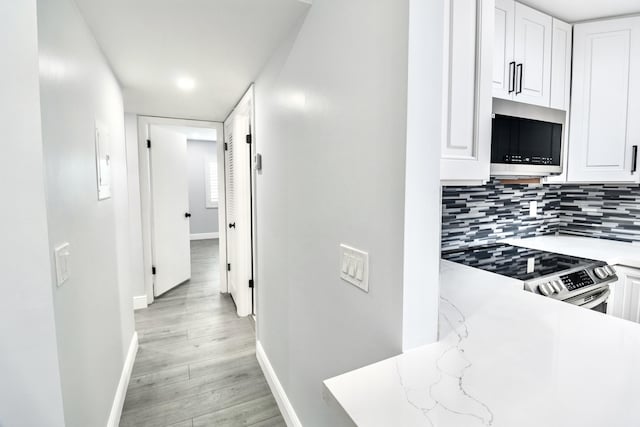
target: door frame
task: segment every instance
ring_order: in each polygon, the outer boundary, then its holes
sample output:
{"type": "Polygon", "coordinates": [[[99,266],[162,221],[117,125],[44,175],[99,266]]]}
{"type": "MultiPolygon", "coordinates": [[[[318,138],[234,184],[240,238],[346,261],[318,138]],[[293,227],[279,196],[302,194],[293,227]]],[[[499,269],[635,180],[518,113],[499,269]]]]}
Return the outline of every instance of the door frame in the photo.
{"type": "MultiPolygon", "coordinates": [[[[218,135],[217,150],[219,197],[218,217],[219,227],[222,231],[226,222],[225,214],[226,210],[224,203],[225,198],[224,177],[220,178],[224,171],[224,131],[222,122],[170,118],[138,115],[137,120],[139,177],[143,249],[144,281],[147,304],[154,303],[154,280],[152,272],[153,260],[153,219],[151,198],[150,153],[146,143],[149,138],[149,127],[153,125],[198,127],[202,128],[215,129],[218,135]]],[[[220,288],[222,292],[227,292],[226,263],[226,234],[220,232],[220,288]]]]}

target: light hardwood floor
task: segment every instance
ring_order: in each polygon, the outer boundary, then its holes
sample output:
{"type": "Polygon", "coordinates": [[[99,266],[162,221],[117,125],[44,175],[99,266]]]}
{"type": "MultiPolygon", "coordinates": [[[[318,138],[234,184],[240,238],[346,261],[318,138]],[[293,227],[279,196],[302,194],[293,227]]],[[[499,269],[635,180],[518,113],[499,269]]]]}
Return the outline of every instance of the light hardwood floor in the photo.
{"type": "Polygon", "coordinates": [[[285,425],[256,359],[255,352],[255,333],[253,321],[248,318],[238,318],[230,296],[219,292],[218,240],[191,241],[192,276],[191,280],[164,294],[146,309],[136,311],[136,326],[139,336],[139,347],[120,422],[120,427],[139,426],[177,426],[181,427],[222,426],[245,426],[268,427],[285,425]]]}

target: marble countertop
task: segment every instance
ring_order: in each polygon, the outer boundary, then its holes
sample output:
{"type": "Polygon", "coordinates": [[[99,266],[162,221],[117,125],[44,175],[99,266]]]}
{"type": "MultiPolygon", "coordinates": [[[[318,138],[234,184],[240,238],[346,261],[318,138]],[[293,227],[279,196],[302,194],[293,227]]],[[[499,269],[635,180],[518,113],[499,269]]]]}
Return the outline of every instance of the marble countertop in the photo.
{"type": "Polygon", "coordinates": [[[562,235],[550,235],[520,239],[514,238],[503,240],[500,242],[532,249],[542,250],[598,260],[606,262],[611,265],[622,265],[635,268],[640,268],[640,245],[603,239],[585,237],[562,235]]]}
{"type": "Polygon", "coordinates": [[[484,426],[509,427],[567,427],[624,427],[640,425],[640,412],[634,410],[640,399],[640,325],[523,291],[519,281],[446,261],[441,261],[440,341],[327,380],[325,386],[357,426],[403,426],[465,427],[484,426]]]}

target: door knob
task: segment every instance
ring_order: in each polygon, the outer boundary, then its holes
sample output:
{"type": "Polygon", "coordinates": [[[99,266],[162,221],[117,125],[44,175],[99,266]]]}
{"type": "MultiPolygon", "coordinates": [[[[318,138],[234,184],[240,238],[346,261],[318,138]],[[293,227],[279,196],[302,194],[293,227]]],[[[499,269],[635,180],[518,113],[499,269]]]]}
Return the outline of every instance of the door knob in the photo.
{"type": "Polygon", "coordinates": [[[229,228],[235,228],[236,226],[235,221],[234,223],[230,223],[229,226],[229,228]]]}
{"type": "Polygon", "coordinates": [[[191,216],[192,215],[188,212],[187,212],[184,214],[185,218],[190,218],[191,216]]]}

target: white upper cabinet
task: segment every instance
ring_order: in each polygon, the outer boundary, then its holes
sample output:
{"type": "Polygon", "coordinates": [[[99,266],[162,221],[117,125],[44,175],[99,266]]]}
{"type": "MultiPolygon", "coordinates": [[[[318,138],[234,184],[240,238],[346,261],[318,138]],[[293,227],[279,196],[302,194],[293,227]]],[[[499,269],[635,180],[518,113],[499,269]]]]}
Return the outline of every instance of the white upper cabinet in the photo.
{"type": "MultiPolygon", "coordinates": [[[[495,0],[494,21],[493,85],[493,97],[546,107],[550,106],[551,96],[552,74],[553,18],[536,10],[512,0],[495,0]]],[[[566,49],[567,45],[560,42],[562,52],[557,54],[566,58],[567,53],[566,49]]],[[[568,75],[562,74],[563,81],[557,83],[563,86],[568,84],[568,75]]]]}
{"type": "Polygon", "coordinates": [[[493,0],[446,0],[444,23],[448,37],[445,41],[445,56],[443,110],[443,131],[441,149],[441,181],[476,182],[489,180],[491,132],[491,62],[480,60],[484,57],[491,57],[493,21],[493,0]]]}
{"type": "Polygon", "coordinates": [[[565,110],[569,110],[570,100],[571,68],[572,34],[572,26],[553,17],[551,72],[550,108],[565,110]]]}
{"type": "Polygon", "coordinates": [[[640,61],[640,17],[631,17],[579,24],[574,26],[573,67],[568,174],[569,181],[580,182],[638,182],[637,161],[637,150],[640,143],[640,61]]]}
{"type": "Polygon", "coordinates": [[[512,0],[495,0],[494,21],[493,65],[493,97],[512,100],[515,89],[515,69],[516,63],[514,59],[514,35],[515,13],[515,2],[512,0]]]}
{"type": "Polygon", "coordinates": [[[514,45],[515,53],[514,57],[516,63],[514,100],[540,106],[549,106],[550,100],[551,76],[552,17],[516,2],[515,9],[515,41],[514,45]]]}

